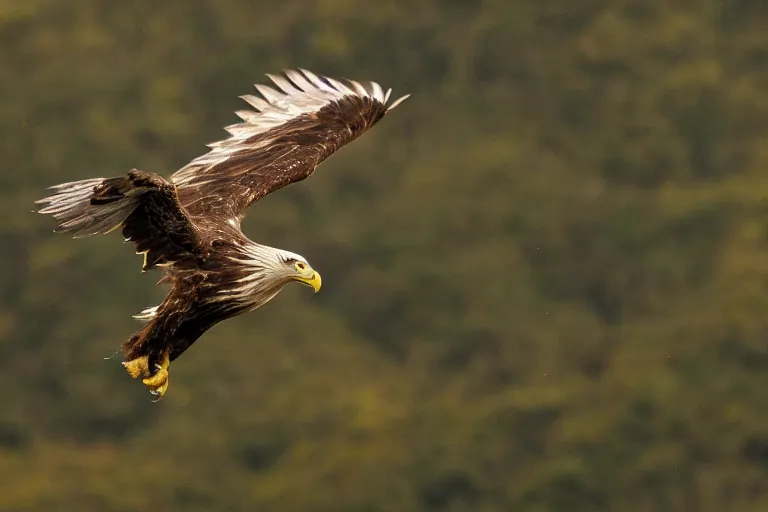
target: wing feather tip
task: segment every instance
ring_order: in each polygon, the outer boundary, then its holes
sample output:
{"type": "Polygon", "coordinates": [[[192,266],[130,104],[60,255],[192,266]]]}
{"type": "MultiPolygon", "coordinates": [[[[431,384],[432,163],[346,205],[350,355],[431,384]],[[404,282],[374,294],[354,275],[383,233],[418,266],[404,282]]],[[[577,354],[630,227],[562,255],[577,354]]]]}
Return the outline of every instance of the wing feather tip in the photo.
{"type": "Polygon", "coordinates": [[[376,82],[371,81],[371,86],[372,90],[371,92],[371,96],[378,101],[384,103],[384,93],[382,87],[376,82]]]}
{"type": "Polygon", "coordinates": [[[407,94],[403,96],[402,96],[393,102],[387,109],[387,111],[391,111],[392,110],[403,102],[411,96],[411,94],[407,94]]]}
{"type": "Polygon", "coordinates": [[[279,92],[274,88],[264,84],[255,84],[255,87],[259,93],[263,96],[266,101],[268,102],[274,107],[275,102],[283,99],[286,95],[279,92]]]}

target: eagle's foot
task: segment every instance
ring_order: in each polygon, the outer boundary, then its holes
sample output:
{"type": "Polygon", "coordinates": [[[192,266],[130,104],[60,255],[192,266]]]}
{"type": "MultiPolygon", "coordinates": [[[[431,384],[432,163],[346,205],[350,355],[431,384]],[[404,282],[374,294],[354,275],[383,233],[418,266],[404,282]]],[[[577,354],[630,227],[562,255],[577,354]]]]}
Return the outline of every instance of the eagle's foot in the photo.
{"type": "Polygon", "coordinates": [[[144,356],[137,358],[130,361],[126,361],[122,363],[132,378],[136,379],[141,378],[145,378],[150,374],[149,369],[147,356],[144,356]]]}
{"type": "Polygon", "coordinates": [[[169,382],[169,374],[168,370],[170,362],[168,355],[166,353],[160,363],[155,365],[155,372],[150,372],[147,356],[143,356],[130,361],[124,362],[123,365],[131,376],[136,379],[141,378],[143,384],[149,388],[150,393],[158,397],[159,401],[165,394],[167,390],[169,382]]]}
{"type": "Polygon", "coordinates": [[[169,382],[169,374],[168,370],[169,362],[167,356],[166,356],[162,364],[155,365],[157,370],[151,377],[143,379],[142,381],[149,389],[151,394],[157,396],[157,400],[160,400],[165,394],[167,390],[169,382]]]}

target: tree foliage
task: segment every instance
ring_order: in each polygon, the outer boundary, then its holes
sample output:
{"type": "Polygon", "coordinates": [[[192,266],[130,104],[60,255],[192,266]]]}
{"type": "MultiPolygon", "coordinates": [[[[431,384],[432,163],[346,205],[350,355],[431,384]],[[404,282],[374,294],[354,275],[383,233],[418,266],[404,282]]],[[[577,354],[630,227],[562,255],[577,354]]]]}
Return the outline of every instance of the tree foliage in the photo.
{"type": "Polygon", "coordinates": [[[246,1],[74,2],[0,0],[0,120],[5,168],[0,178],[0,344],[3,405],[0,415],[0,510],[127,510],[542,511],[756,511],[768,508],[768,372],[768,262],[768,150],[768,12],[762,3],[750,0],[474,2],[246,1]],[[28,212],[49,184],[120,173],[135,166],[168,175],[222,136],[244,94],[267,73],[296,65],[329,75],[375,80],[413,97],[371,132],[337,154],[309,180],[267,198],[252,210],[244,226],[251,238],[301,253],[324,275],[324,291],[315,297],[291,287],[265,308],[215,327],[173,366],[169,396],[155,405],[110,355],[137,327],[129,315],[161,298],[153,275],[139,275],[139,261],[116,236],[74,241],[50,234],[51,223],[28,212]]]}

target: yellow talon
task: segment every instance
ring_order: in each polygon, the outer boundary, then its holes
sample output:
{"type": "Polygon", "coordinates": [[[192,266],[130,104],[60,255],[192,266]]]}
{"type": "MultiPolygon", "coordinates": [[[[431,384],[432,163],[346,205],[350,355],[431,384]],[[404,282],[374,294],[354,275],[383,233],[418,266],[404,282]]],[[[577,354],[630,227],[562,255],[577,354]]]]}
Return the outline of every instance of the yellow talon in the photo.
{"type": "Polygon", "coordinates": [[[122,363],[132,378],[136,379],[141,377],[145,377],[149,375],[148,360],[148,356],[144,356],[128,361],[122,363]]]}
{"type": "Polygon", "coordinates": [[[170,362],[168,355],[165,354],[160,364],[156,364],[156,371],[151,375],[148,365],[148,357],[144,356],[122,363],[131,376],[136,379],[141,378],[144,385],[148,387],[151,393],[161,399],[165,394],[167,390],[169,382],[169,374],[168,370],[170,362]]]}

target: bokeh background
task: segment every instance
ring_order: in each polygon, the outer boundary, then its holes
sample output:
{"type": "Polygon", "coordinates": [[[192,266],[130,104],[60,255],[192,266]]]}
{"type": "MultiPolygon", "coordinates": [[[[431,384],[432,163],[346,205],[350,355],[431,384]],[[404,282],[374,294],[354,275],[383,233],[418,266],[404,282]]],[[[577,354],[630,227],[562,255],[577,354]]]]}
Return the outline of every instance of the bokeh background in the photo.
{"type": "Polygon", "coordinates": [[[768,6],[757,0],[352,1],[0,0],[0,511],[524,511],[731,512],[768,511],[768,6]],[[158,404],[109,356],[139,325],[130,316],[163,297],[156,273],[140,274],[140,259],[116,235],[76,241],[52,234],[52,219],[29,213],[48,185],[96,176],[114,176],[136,167],[168,175],[226,135],[223,131],[263,73],[297,66],[333,76],[375,80],[411,98],[372,130],[323,164],[313,178],[268,197],[251,210],[244,229],[255,240],[304,254],[325,277],[321,294],[291,286],[263,309],[216,326],[173,365],[169,394],[158,404]]]}

